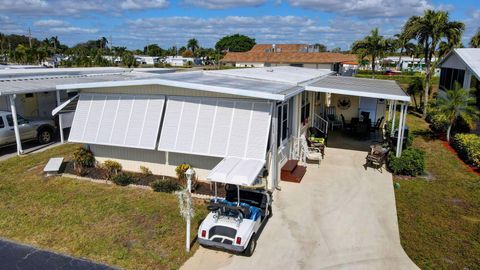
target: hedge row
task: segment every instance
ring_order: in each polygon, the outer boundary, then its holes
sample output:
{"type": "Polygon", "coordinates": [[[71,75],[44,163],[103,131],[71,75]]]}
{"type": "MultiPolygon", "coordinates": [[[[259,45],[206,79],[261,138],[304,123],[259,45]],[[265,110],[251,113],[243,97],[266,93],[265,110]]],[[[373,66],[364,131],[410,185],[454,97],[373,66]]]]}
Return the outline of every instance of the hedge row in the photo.
{"type": "MultiPolygon", "coordinates": [[[[376,79],[389,80],[394,80],[398,82],[396,83],[403,84],[410,84],[410,82],[416,77],[420,77],[423,81],[424,77],[423,76],[413,75],[388,75],[376,74],[375,77],[376,79]]],[[[373,76],[370,74],[356,74],[355,77],[362,78],[370,78],[373,76]]],[[[433,77],[432,79],[432,83],[437,85],[439,81],[439,77],[433,77]]]]}
{"type": "Polygon", "coordinates": [[[473,134],[457,134],[452,137],[451,143],[452,147],[456,150],[460,158],[465,161],[465,162],[478,168],[480,168],[480,136],[473,134]]]}

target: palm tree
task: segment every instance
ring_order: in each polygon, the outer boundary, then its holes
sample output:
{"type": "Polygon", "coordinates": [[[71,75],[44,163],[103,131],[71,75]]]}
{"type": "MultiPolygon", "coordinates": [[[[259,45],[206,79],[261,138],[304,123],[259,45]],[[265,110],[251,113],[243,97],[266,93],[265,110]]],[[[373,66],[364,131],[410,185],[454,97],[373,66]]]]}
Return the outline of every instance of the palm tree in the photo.
{"type": "Polygon", "coordinates": [[[99,47],[105,51],[108,43],[108,39],[106,37],[102,37],[98,40],[99,46],[99,47]]]}
{"type": "Polygon", "coordinates": [[[390,39],[385,39],[383,36],[379,35],[379,30],[380,29],[376,28],[371,31],[371,34],[363,39],[355,41],[352,46],[352,51],[358,54],[359,58],[363,59],[368,56],[372,57],[371,58],[372,76],[373,80],[375,77],[375,71],[376,61],[378,57],[384,56],[386,52],[393,50],[394,46],[394,41],[390,39]]]}
{"type": "Polygon", "coordinates": [[[397,47],[400,48],[400,52],[399,59],[397,66],[398,70],[402,70],[402,65],[401,63],[404,50],[408,56],[412,49],[415,45],[413,43],[409,42],[412,38],[413,37],[409,36],[404,32],[395,35],[396,41],[395,39],[397,47]]]}
{"type": "Polygon", "coordinates": [[[194,55],[195,55],[196,50],[199,49],[199,44],[197,39],[193,38],[191,39],[189,39],[187,43],[187,48],[191,50],[194,55]]]}
{"type": "Polygon", "coordinates": [[[411,16],[404,26],[403,32],[410,36],[415,37],[423,47],[425,59],[425,76],[424,101],[423,116],[426,117],[429,94],[431,83],[430,85],[433,67],[432,69],[432,58],[437,52],[439,44],[445,37],[450,44],[459,44],[463,32],[465,27],[464,23],[450,20],[448,12],[444,11],[425,10],[424,15],[422,16],[411,16]]]}
{"type": "Polygon", "coordinates": [[[471,38],[470,42],[470,46],[473,48],[480,48],[480,28],[475,35],[471,38]]]}
{"type": "Polygon", "coordinates": [[[449,125],[447,129],[447,141],[450,141],[450,137],[451,129],[458,117],[462,117],[467,123],[471,123],[479,118],[480,112],[475,105],[476,100],[472,93],[473,91],[461,88],[459,84],[456,83],[453,90],[440,91],[437,98],[433,103],[433,111],[444,119],[448,121],[449,125]]]}

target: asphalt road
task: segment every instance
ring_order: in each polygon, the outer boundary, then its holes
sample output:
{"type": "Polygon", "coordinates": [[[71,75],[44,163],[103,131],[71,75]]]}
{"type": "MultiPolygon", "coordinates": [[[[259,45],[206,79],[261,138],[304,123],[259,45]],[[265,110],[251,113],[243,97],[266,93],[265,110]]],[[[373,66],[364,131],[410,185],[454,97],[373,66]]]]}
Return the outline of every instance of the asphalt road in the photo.
{"type": "Polygon", "coordinates": [[[5,240],[0,239],[0,269],[34,270],[52,270],[56,269],[61,270],[110,270],[117,269],[111,267],[86,260],[72,257],[48,251],[42,250],[29,246],[20,244],[5,240]]]}

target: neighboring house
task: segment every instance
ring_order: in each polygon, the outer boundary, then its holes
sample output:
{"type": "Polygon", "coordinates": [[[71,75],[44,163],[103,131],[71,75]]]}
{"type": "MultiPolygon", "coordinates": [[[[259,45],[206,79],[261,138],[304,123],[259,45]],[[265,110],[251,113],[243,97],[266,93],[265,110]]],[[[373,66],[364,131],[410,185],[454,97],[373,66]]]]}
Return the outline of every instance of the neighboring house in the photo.
{"type": "MultiPolygon", "coordinates": [[[[70,83],[77,83],[102,81],[142,79],[158,76],[160,70],[154,69],[148,72],[136,71],[132,71],[132,69],[106,67],[108,68],[27,68],[0,69],[0,110],[15,112],[28,119],[52,119],[52,110],[62,102],[78,94],[75,90],[67,91],[60,91],[56,89],[56,85],[70,83]]],[[[66,128],[70,128],[73,117],[73,112],[62,115],[61,119],[56,119],[59,127],[66,128]]],[[[17,144],[18,152],[22,153],[21,144],[17,144]]],[[[166,72],[173,72],[173,69],[167,69],[166,72]]]]}
{"type": "Polygon", "coordinates": [[[182,67],[187,65],[190,63],[195,63],[195,59],[191,57],[173,56],[168,56],[163,60],[165,64],[168,64],[175,67],[182,67]]]}
{"type": "MultiPolygon", "coordinates": [[[[63,103],[53,112],[62,114],[66,107],[76,108],[71,130],[68,141],[86,144],[93,152],[97,161],[114,160],[120,162],[125,170],[139,171],[141,166],[146,166],[155,174],[175,176],[175,167],[182,163],[187,163],[193,166],[199,179],[206,179],[210,174],[242,181],[250,181],[257,178],[264,168],[269,171],[268,186],[272,189],[277,186],[280,179],[280,169],[289,159],[301,159],[299,140],[309,127],[315,127],[326,134],[329,130],[323,115],[330,114],[339,117],[341,113],[348,119],[358,117],[361,112],[368,111],[373,121],[385,115],[387,100],[390,101],[389,116],[393,117],[393,105],[401,104],[400,117],[395,121],[395,126],[404,126],[407,105],[409,98],[394,81],[374,80],[340,76],[334,76],[331,70],[290,67],[269,67],[207,71],[193,71],[165,74],[154,78],[137,81],[119,81],[58,85],[57,90],[79,91],[79,97],[63,103]]],[[[400,133],[398,144],[404,142],[400,133]]]]}
{"type": "MultiPolygon", "coordinates": [[[[407,71],[424,71],[425,67],[425,59],[423,58],[415,58],[404,56],[402,56],[401,60],[399,56],[390,56],[379,60],[378,63],[387,66],[397,67],[400,66],[402,70],[407,71]]],[[[436,57],[432,57],[432,63],[436,62],[436,57]]]]}
{"type": "MultiPolygon", "coordinates": [[[[462,87],[466,89],[472,88],[475,89],[475,93],[477,101],[477,105],[480,109],[480,48],[457,48],[448,54],[439,64],[441,71],[439,85],[439,89],[453,89],[456,82],[462,87]]],[[[477,123],[477,129],[476,133],[480,134],[480,123],[477,123]]]]}
{"type": "Polygon", "coordinates": [[[352,54],[335,53],[329,52],[319,52],[319,49],[313,45],[301,44],[257,44],[249,52],[228,52],[221,61],[221,63],[238,67],[258,67],[281,66],[291,66],[331,70],[343,75],[345,73],[351,74],[354,72],[348,70],[356,70],[358,66],[357,60],[357,56],[352,54]]]}
{"type": "Polygon", "coordinates": [[[138,64],[149,65],[153,65],[160,62],[160,57],[154,56],[136,55],[134,57],[136,61],[138,64]]]}
{"type": "Polygon", "coordinates": [[[120,56],[104,55],[103,54],[102,58],[110,62],[111,63],[117,64],[121,64],[122,62],[122,58],[120,56]]]}

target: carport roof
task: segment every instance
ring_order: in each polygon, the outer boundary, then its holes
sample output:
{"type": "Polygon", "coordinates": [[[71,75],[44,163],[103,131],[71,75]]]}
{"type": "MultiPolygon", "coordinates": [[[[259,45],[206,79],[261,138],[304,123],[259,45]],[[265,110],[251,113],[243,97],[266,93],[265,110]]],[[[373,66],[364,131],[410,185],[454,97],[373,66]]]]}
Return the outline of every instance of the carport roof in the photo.
{"type": "Polygon", "coordinates": [[[409,102],[410,98],[400,87],[394,80],[381,80],[371,79],[340,76],[327,76],[327,77],[310,84],[306,86],[306,90],[310,91],[331,93],[348,95],[366,97],[396,100],[409,102]]]}

